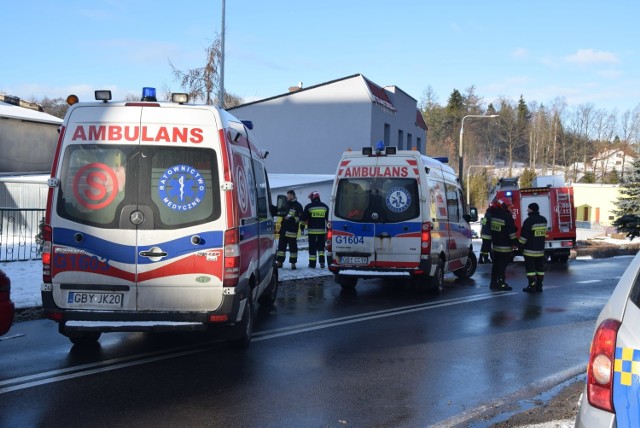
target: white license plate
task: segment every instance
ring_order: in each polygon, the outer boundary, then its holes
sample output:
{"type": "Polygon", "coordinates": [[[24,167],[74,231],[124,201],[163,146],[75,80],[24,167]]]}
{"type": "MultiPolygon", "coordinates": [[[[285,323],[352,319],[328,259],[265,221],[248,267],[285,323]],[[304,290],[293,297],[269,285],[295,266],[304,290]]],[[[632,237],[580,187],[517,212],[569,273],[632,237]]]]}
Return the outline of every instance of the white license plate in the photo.
{"type": "Polygon", "coordinates": [[[340,260],[341,264],[360,265],[364,265],[368,264],[368,257],[362,257],[346,256],[342,256],[340,260]]]}
{"type": "Polygon", "coordinates": [[[68,292],[67,304],[72,306],[76,305],[80,306],[85,305],[104,307],[121,307],[123,302],[123,293],[110,293],[88,292],[68,292]]]}

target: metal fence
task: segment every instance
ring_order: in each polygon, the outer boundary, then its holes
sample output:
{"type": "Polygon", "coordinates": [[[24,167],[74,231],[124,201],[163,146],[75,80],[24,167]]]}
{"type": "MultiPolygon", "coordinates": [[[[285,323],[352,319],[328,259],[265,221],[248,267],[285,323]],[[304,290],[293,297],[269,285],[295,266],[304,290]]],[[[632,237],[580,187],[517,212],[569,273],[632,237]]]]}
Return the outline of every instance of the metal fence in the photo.
{"type": "Polygon", "coordinates": [[[40,238],[40,224],[45,214],[45,209],[40,209],[0,208],[0,262],[13,261],[20,261],[36,259],[40,259],[42,252],[42,242],[40,238]]]}

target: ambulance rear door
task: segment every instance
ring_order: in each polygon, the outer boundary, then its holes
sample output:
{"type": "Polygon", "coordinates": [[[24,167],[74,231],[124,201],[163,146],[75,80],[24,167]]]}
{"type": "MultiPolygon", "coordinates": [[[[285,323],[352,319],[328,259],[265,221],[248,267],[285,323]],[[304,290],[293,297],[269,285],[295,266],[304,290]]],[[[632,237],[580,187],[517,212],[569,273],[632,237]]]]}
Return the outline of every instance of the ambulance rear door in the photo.
{"type": "Polygon", "coordinates": [[[137,187],[137,203],[123,207],[121,216],[124,222],[137,223],[137,286],[138,290],[137,309],[159,311],[210,311],[218,308],[222,300],[223,237],[225,226],[220,174],[223,170],[218,130],[217,117],[210,108],[159,107],[142,109],[141,124],[148,134],[141,138],[139,156],[140,177],[137,187]]]}
{"type": "Polygon", "coordinates": [[[421,228],[417,162],[415,158],[401,155],[390,155],[386,156],[358,157],[345,159],[339,166],[333,226],[333,251],[338,264],[343,268],[351,266],[381,269],[396,269],[417,268],[420,261],[420,244],[421,228]]]}

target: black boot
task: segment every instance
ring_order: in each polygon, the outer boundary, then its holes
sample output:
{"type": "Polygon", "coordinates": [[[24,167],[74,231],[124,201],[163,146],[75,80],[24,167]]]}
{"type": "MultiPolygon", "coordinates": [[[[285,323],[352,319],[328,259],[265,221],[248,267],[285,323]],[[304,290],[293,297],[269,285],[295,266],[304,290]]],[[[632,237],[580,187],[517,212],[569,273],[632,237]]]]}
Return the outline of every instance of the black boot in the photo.
{"type": "Polygon", "coordinates": [[[486,255],[483,253],[481,253],[478,261],[479,264],[483,264],[485,263],[485,259],[486,255]]]}
{"type": "Polygon", "coordinates": [[[543,290],[543,283],[544,275],[537,275],[536,280],[536,292],[541,293],[543,290]]]}
{"type": "Polygon", "coordinates": [[[532,276],[528,277],[529,284],[527,287],[523,288],[523,291],[527,293],[532,293],[536,292],[537,288],[536,278],[532,276]]]}
{"type": "Polygon", "coordinates": [[[499,278],[498,281],[498,287],[496,288],[492,288],[493,291],[511,291],[512,289],[512,287],[507,284],[504,279],[505,278],[499,278]]]}

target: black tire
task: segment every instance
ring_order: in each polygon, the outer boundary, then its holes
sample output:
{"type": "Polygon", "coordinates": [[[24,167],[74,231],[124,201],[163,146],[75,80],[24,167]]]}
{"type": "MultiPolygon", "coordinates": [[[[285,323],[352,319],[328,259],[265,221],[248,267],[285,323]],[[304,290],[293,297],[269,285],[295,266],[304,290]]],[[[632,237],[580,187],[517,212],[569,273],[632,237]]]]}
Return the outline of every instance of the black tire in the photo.
{"type": "Polygon", "coordinates": [[[559,256],[558,255],[559,262],[563,263],[567,263],[569,259],[569,254],[564,254],[559,256]]]}
{"type": "Polygon", "coordinates": [[[453,272],[455,276],[462,279],[466,279],[471,278],[474,274],[476,270],[478,262],[477,257],[471,249],[467,258],[467,261],[464,267],[453,272]]]}
{"type": "Polygon", "coordinates": [[[348,290],[352,290],[356,287],[358,279],[357,277],[348,277],[337,275],[336,277],[336,281],[342,288],[343,289],[348,290]]]}
{"type": "Polygon", "coordinates": [[[444,285],[444,264],[443,260],[439,257],[433,277],[430,278],[430,288],[435,292],[441,293],[444,285]]]}
{"type": "Polygon", "coordinates": [[[87,346],[96,344],[101,336],[101,332],[88,332],[86,333],[77,333],[72,336],[68,336],[69,340],[75,345],[80,346],[87,346]]]}
{"type": "Polygon", "coordinates": [[[279,283],[278,276],[278,269],[274,267],[271,279],[266,289],[263,293],[259,298],[258,301],[261,306],[268,307],[272,307],[276,302],[279,283]]]}
{"type": "Polygon", "coordinates": [[[230,341],[231,347],[237,349],[247,349],[250,345],[255,315],[251,296],[248,296],[246,304],[241,322],[236,325],[238,337],[230,341]]]}

